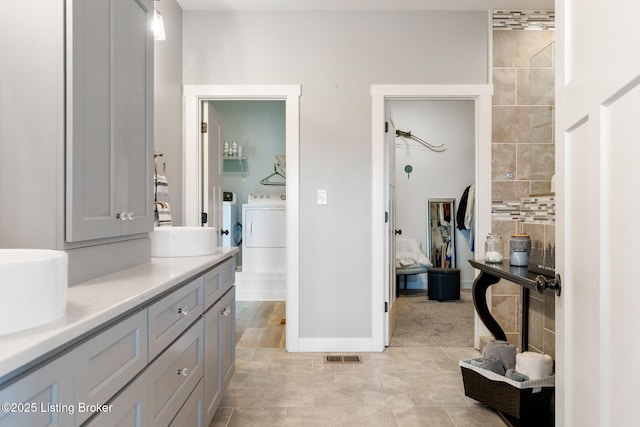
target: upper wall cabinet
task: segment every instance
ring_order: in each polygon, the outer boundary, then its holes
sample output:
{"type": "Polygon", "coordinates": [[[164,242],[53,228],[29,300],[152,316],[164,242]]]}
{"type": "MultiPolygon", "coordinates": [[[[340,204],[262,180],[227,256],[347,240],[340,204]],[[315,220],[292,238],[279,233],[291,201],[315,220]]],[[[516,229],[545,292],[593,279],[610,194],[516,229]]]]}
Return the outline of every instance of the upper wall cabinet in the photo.
{"type": "Polygon", "coordinates": [[[153,229],[152,187],[153,119],[153,36],[150,30],[150,21],[153,8],[151,0],[67,0],[66,115],[66,216],[65,239],[67,243],[149,232],[153,229]]]}

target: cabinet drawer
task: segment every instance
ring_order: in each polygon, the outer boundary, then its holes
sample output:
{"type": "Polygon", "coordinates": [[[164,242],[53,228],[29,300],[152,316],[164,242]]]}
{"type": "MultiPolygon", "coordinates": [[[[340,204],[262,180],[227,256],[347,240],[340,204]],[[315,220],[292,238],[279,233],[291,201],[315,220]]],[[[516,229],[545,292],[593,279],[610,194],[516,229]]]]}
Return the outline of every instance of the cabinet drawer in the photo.
{"type": "Polygon", "coordinates": [[[235,282],[236,259],[235,256],[224,262],[222,266],[223,268],[223,279],[224,283],[223,288],[223,293],[232,286],[235,282]]]}
{"type": "Polygon", "coordinates": [[[14,412],[0,411],[0,427],[26,426],[32,427],[59,426],[63,427],[73,425],[75,412],[73,384],[73,353],[70,353],[48,364],[5,388],[0,390],[0,401],[16,405],[8,409],[16,411],[14,412]]]}
{"type": "Polygon", "coordinates": [[[202,379],[178,413],[170,425],[172,427],[199,427],[203,426],[203,382],[202,379]]]}
{"type": "Polygon", "coordinates": [[[168,425],[177,413],[201,379],[203,375],[203,319],[197,322],[183,335],[177,340],[159,357],[152,363],[148,371],[149,376],[150,418],[151,424],[155,427],[163,427],[168,425]]]}
{"type": "MultiPolygon", "coordinates": [[[[148,362],[146,313],[142,311],[120,322],[81,345],[76,351],[75,381],[76,385],[76,398],[78,402],[84,402],[94,404],[104,404],[132,379],[139,372],[145,367],[148,362]]],[[[86,411],[79,411],[76,415],[76,425],[80,425],[93,413],[86,411]]]]}
{"type": "Polygon", "coordinates": [[[153,360],[161,352],[176,338],[190,326],[203,312],[203,290],[202,292],[203,277],[201,276],[188,284],[177,290],[148,308],[149,342],[149,360],[153,360]]]}
{"type": "Polygon", "coordinates": [[[205,307],[209,307],[219,299],[235,282],[235,257],[232,257],[210,271],[206,273],[204,278],[205,282],[204,290],[205,294],[205,307]]]}
{"type": "Polygon", "coordinates": [[[148,417],[148,379],[146,371],[110,402],[106,405],[106,409],[88,422],[82,427],[145,427],[150,425],[148,417]]]}

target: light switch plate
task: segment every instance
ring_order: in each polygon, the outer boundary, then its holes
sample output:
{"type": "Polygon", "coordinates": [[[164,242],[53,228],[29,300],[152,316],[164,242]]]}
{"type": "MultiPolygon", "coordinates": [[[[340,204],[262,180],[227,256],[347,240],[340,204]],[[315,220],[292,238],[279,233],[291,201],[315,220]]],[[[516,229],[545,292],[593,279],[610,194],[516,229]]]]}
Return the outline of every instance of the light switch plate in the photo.
{"type": "Polygon", "coordinates": [[[319,189],[318,191],[317,189],[317,204],[320,205],[326,205],[327,203],[327,190],[323,189],[319,189]]]}

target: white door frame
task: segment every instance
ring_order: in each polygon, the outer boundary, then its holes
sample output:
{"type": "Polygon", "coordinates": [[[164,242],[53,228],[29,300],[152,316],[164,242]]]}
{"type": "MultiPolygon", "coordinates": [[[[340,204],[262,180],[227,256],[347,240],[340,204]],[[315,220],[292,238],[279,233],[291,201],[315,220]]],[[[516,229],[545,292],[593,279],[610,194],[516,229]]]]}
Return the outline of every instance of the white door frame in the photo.
{"type": "MultiPolygon", "coordinates": [[[[384,130],[385,112],[384,105],[386,100],[471,100],[475,102],[475,169],[476,199],[474,215],[475,219],[475,260],[484,259],[484,240],[491,227],[491,116],[493,85],[371,85],[372,105],[372,233],[372,331],[374,343],[380,343],[380,352],[384,349],[384,329],[386,325],[386,314],[384,308],[389,285],[388,280],[389,261],[385,249],[386,224],[384,220],[386,208],[385,203],[385,139],[384,130]]],[[[479,348],[480,336],[490,334],[476,316],[474,323],[474,347],[479,348]]]]}
{"type": "Polygon", "coordinates": [[[200,208],[201,204],[200,173],[201,158],[200,139],[200,117],[199,113],[200,103],[204,100],[285,100],[285,127],[287,170],[287,180],[286,191],[287,205],[286,220],[287,234],[286,251],[287,267],[286,316],[287,320],[286,335],[287,352],[299,352],[299,99],[301,92],[300,85],[184,85],[183,192],[184,197],[183,214],[185,225],[200,226],[200,208]]]}

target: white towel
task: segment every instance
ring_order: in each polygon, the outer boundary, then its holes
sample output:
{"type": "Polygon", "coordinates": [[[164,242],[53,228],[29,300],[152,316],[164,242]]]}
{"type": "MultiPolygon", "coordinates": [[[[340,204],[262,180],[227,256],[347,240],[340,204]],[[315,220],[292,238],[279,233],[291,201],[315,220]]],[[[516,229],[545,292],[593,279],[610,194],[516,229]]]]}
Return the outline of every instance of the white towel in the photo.
{"type": "Polygon", "coordinates": [[[168,182],[165,176],[159,175],[154,175],[155,202],[158,202],[154,204],[154,210],[156,214],[154,225],[157,226],[172,226],[172,220],[170,207],[168,182]]]}
{"type": "Polygon", "coordinates": [[[396,237],[396,267],[405,267],[410,265],[419,264],[429,267],[433,266],[430,260],[422,252],[416,239],[404,237],[396,237]]]}
{"type": "Polygon", "coordinates": [[[516,355],[516,363],[515,370],[528,376],[532,380],[545,378],[551,376],[553,368],[553,359],[549,355],[532,352],[523,352],[516,355]]]}

